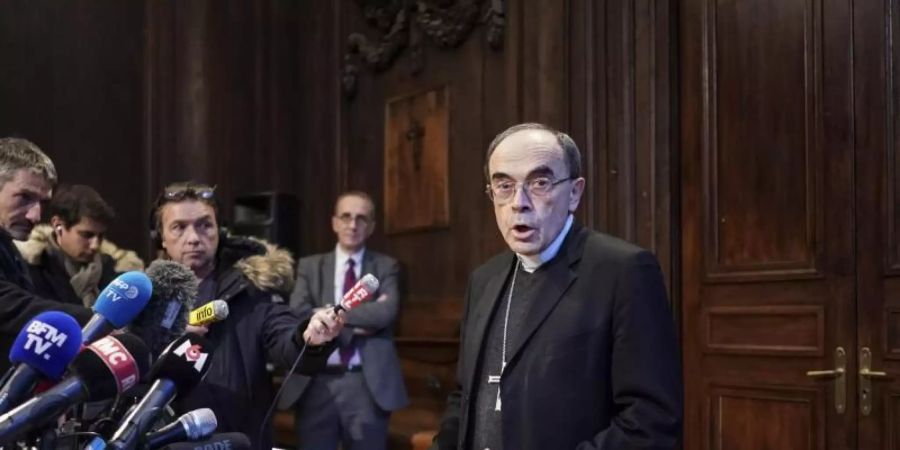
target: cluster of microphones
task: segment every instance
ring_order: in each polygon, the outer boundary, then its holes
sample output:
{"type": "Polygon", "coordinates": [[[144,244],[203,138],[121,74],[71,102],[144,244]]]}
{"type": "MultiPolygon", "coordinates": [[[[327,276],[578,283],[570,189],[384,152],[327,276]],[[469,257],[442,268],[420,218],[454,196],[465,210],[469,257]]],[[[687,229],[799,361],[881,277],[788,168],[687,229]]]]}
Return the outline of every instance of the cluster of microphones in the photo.
{"type": "MultiPolygon", "coordinates": [[[[211,409],[196,409],[176,418],[169,407],[172,401],[189,393],[203,379],[209,368],[214,347],[205,337],[185,331],[188,324],[201,326],[225,319],[228,314],[227,302],[218,299],[193,310],[198,286],[193,273],[182,265],[169,261],[156,261],[144,271],[125,272],[110,283],[99,295],[92,308],[94,315],[82,329],[71,315],[55,311],[44,312],[31,319],[18,334],[9,355],[12,366],[0,381],[0,447],[30,449],[238,449],[251,448],[249,437],[239,433],[216,433],[217,421],[211,409]]],[[[362,279],[345,299],[342,309],[351,309],[377,289],[378,281],[371,277],[362,279]]]]}

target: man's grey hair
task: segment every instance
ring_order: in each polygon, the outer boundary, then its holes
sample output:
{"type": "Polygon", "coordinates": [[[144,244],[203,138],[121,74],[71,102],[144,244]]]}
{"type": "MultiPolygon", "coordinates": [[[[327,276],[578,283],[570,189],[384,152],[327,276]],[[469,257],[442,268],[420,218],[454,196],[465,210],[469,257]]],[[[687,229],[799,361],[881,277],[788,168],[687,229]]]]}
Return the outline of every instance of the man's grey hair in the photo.
{"type": "Polygon", "coordinates": [[[57,181],[57,172],[51,159],[35,144],[25,139],[10,137],[0,139],[0,189],[7,182],[13,179],[18,171],[23,169],[28,170],[43,177],[50,185],[55,185],[57,181]]]}
{"type": "Polygon", "coordinates": [[[489,162],[490,158],[498,145],[509,136],[517,132],[525,130],[540,130],[548,132],[554,135],[559,146],[563,151],[567,167],[569,170],[569,177],[574,179],[581,177],[581,158],[580,151],[572,138],[567,134],[545,124],[529,122],[511,126],[496,136],[488,147],[484,167],[484,171],[487,183],[490,183],[489,162]]]}

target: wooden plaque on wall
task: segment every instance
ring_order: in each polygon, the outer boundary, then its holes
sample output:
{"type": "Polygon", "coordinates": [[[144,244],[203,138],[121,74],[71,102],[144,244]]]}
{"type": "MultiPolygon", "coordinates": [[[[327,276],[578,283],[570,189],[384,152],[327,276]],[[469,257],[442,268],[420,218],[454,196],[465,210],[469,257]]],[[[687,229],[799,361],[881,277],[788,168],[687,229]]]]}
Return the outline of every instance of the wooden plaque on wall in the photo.
{"type": "Polygon", "coordinates": [[[449,143],[449,91],[446,86],[434,90],[389,100],[386,105],[385,117],[384,197],[385,213],[385,229],[387,233],[397,233],[416,230],[423,230],[446,227],[449,223],[448,163],[449,143]]]}

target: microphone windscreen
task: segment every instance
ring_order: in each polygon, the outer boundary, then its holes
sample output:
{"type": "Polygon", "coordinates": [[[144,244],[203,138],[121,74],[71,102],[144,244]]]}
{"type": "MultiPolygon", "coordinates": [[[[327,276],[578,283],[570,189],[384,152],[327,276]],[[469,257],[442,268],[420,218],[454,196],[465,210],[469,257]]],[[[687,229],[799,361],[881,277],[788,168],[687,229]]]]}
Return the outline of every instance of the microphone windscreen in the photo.
{"type": "Polygon", "coordinates": [[[183,334],[188,322],[188,315],[196,300],[198,286],[198,282],[192,271],[183,265],[174,261],[158,260],[150,264],[146,272],[152,284],[152,295],[146,307],[133,321],[127,329],[142,338],[154,357],[158,356],[168,344],[183,334]]]}
{"type": "Polygon", "coordinates": [[[196,450],[219,449],[240,450],[251,449],[250,440],[242,433],[218,433],[203,441],[189,442],[184,442],[171,444],[161,448],[165,450],[196,450]]]}
{"type": "Polygon", "coordinates": [[[125,333],[107,336],[93,343],[76,356],[71,366],[72,371],[81,379],[88,394],[88,399],[92,401],[110,398],[128,390],[145,377],[149,370],[150,362],[150,354],[149,350],[139,337],[130,334],[125,333]]]}
{"type": "Polygon", "coordinates": [[[34,369],[46,378],[57,380],[63,375],[67,367],[79,351],[82,343],[81,327],[73,317],[63,312],[49,311],[37,315],[27,323],[19,333],[10,350],[9,359],[13,364],[22,363],[34,369]]]}
{"type": "Polygon", "coordinates": [[[131,271],[123,274],[112,281],[100,294],[93,307],[94,312],[102,316],[116,328],[122,328],[133,320],[145,307],[153,291],[151,282],[147,275],[139,271],[131,271]]]}
{"type": "Polygon", "coordinates": [[[189,439],[197,440],[212,435],[218,424],[216,414],[209,408],[202,408],[187,412],[178,420],[184,420],[187,435],[189,439]]]}

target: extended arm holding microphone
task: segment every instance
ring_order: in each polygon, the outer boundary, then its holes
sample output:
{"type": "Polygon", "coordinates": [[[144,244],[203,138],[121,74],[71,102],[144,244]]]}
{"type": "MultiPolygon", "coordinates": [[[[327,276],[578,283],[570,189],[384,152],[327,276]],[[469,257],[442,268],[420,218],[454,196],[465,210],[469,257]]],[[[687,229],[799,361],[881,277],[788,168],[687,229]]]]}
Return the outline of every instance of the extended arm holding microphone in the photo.
{"type": "Polygon", "coordinates": [[[298,356],[302,348],[306,345],[305,353],[298,366],[298,372],[305,374],[313,374],[321,370],[327,363],[328,356],[335,347],[334,338],[343,325],[343,320],[338,318],[344,314],[331,313],[312,317],[308,320],[304,321],[298,313],[285,304],[261,303],[254,306],[252,313],[262,315],[258,320],[265,325],[262,331],[262,337],[266,351],[267,359],[285,368],[291,367],[298,356]],[[315,324],[320,324],[324,322],[337,331],[320,335],[315,339],[311,340],[305,339],[305,331],[315,324]]]}
{"type": "Polygon", "coordinates": [[[378,277],[379,286],[373,294],[372,299],[347,313],[346,326],[361,330],[368,334],[373,334],[392,326],[397,316],[399,309],[399,287],[400,265],[394,258],[386,258],[373,260],[374,272],[378,277]]]}

